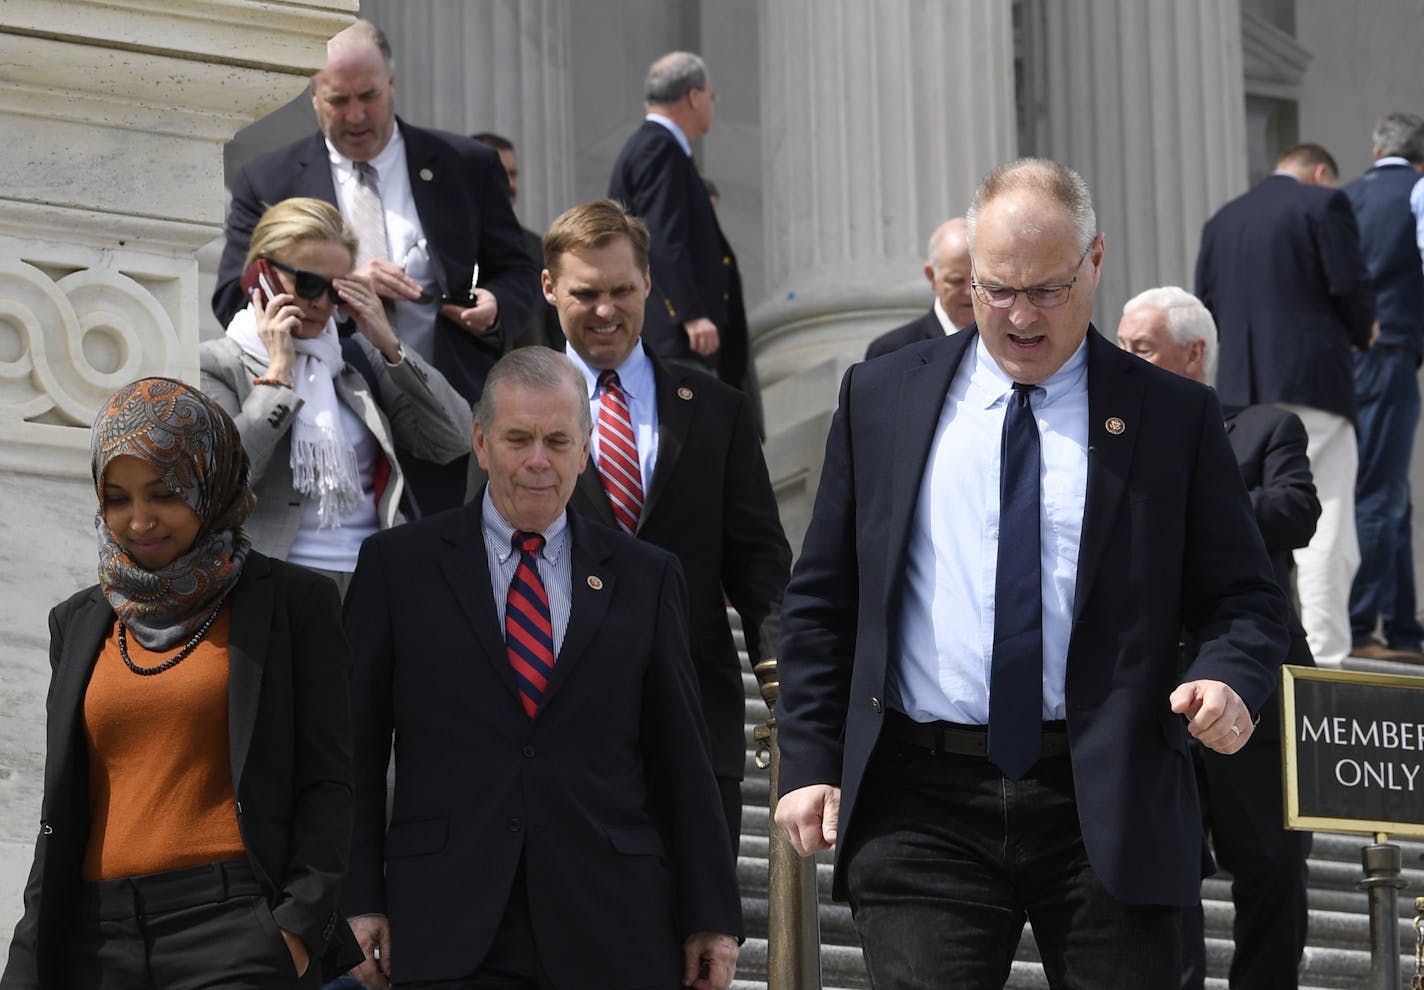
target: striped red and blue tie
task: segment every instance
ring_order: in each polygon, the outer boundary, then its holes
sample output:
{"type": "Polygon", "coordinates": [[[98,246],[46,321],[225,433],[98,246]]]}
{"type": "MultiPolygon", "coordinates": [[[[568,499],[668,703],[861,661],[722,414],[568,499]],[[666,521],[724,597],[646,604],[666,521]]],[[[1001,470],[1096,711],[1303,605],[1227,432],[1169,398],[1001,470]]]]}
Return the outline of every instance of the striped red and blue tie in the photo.
{"type": "Polygon", "coordinates": [[[552,673],[554,662],[553,634],[548,597],[536,565],[536,555],[546,542],[541,534],[519,531],[514,534],[512,546],[521,555],[508,591],[505,615],[505,630],[508,659],[514,671],[522,705],[530,718],[534,716],[552,673]]]}
{"type": "Polygon", "coordinates": [[[610,369],[600,373],[599,382],[603,389],[598,427],[599,444],[598,467],[603,486],[619,526],[628,534],[635,533],[643,502],[643,491],[636,439],[626,398],[616,372],[610,369]]]}

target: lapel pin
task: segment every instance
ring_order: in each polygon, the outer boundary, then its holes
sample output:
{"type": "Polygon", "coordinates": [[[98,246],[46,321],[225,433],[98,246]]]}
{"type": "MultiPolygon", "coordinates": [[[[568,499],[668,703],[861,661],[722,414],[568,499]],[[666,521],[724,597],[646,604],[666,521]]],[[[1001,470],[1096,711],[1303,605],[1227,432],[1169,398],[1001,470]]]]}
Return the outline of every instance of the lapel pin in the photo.
{"type": "Polygon", "coordinates": [[[420,170],[419,175],[422,180],[428,182],[433,180],[434,174],[432,170],[428,168],[424,168],[420,170]]]}
{"type": "Polygon", "coordinates": [[[590,575],[587,579],[588,586],[593,590],[597,591],[603,589],[603,581],[597,575],[590,575]]]}
{"type": "Polygon", "coordinates": [[[1117,417],[1109,417],[1105,423],[1105,427],[1108,432],[1113,435],[1121,435],[1125,430],[1125,424],[1123,420],[1117,417]]]}
{"type": "Polygon", "coordinates": [[[683,400],[691,400],[693,397],[693,390],[685,386],[684,386],[678,388],[677,393],[678,397],[683,400]]]}

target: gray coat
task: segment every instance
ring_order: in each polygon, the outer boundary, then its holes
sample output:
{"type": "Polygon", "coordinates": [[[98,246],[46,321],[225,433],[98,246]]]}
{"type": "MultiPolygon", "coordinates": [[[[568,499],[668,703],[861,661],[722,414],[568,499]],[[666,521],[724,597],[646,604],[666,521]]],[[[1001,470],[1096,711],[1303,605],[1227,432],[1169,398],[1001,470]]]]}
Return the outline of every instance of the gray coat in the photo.
{"type": "MultiPolygon", "coordinates": [[[[384,530],[404,521],[399,507],[405,484],[396,451],[445,464],[471,452],[472,409],[439,372],[408,349],[401,364],[392,367],[364,337],[356,337],[374,372],[377,387],[374,394],[363,375],[347,363],[335,381],[336,394],[370,429],[391,466],[391,473],[378,501],[379,526],[384,530]]],[[[284,560],[293,544],[303,516],[306,496],[295,490],[290,463],[290,434],[301,402],[290,388],[252,383],[266,372],[264,364],[247,354],[229,337],[204,342],[200,347],[201,389],[233,416],[251,463],[251,480],[258,506],[243,527],[257,551],[284,560]]]]}

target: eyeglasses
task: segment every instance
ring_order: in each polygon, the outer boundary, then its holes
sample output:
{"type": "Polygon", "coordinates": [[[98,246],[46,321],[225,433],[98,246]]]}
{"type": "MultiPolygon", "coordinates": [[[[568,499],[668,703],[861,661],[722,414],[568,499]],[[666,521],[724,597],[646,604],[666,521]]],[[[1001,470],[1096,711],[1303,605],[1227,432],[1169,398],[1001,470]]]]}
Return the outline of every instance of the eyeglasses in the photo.
{"type": "MultiPolygon", "coordinates": [[[[1031,306],[1045,309],[1058,307],[1065,303],[1078,279],[1077,275],[1066,284],[1019,288],[983,283],[971,279],[971,285],[982,302],[993,308],[1007,309],[1012,307],[1018,294],[1023,293],[1031,306]]],[[[1080,267],[1096,239],[1095,237],[1084,250],[1075,266],[1075,271],[1080,267]]]]}
{"type": "Polygon", "coordinates": [[[299,298],[310,301],[318,299],[324,292],[333,305],[339,305],[342,300],[332,280],[314,272],[298,269],[269,258],[268,263],[273,267],[293,276],[295,293],[299,298]]]}

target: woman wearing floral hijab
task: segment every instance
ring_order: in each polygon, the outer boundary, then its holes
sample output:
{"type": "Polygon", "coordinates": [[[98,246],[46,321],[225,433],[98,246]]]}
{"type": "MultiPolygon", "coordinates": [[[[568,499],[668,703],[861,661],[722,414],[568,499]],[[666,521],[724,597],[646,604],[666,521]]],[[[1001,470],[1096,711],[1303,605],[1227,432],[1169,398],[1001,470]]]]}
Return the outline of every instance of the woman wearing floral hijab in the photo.
{"type": "Polygon", "coordinates": [[[242,443],[232,420],[205,395],[176,380],[149,377],[118,390],[99,414],[92,430],[92,471],[98,499],[99,582],[52,610],[45,786],[34,863],[0,987],[318,986],[324,955],[337,971],[355,945],[337,907],[350,836],[349,652],[342,633],[337,595],[330,582],[254,552],[241,527],[254,505],[242,443]]]}

